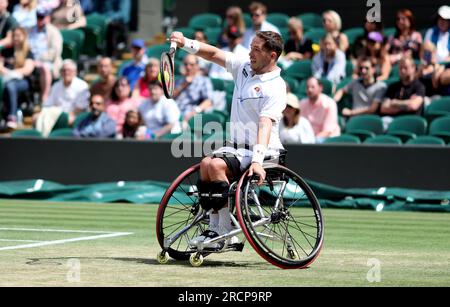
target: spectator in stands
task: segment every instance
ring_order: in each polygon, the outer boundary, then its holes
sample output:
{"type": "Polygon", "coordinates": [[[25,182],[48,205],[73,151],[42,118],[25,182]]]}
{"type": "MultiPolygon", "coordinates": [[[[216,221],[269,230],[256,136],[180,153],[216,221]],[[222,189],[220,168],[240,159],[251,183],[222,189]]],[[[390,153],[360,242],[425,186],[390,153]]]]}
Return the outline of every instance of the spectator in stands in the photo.
{"type": "Polygon", "coordinates": [[[345,78],[346,74],[346,57],[344,53],[339,49],[337,44],[335,40],[331,34],[327,34],[321,41],[321,51],[313,58],[312,71],[314,76],[319,79],[321,78],[325,78],[334,83],[337,84],[345,78]]]}
{"type": "Polygon", "coordinates": [[[143,124],[143,120],[141,114],[136,110],[129,110],[125,116],[125,121],[122,128],[122,132],[117,135],[117,139],[130,139],[145,140],[147,136],[146,137],[147,127],[143,124]]]}
{"type": "Polygon", "coordinates": [[[62,0],[38,0],[38,8],[50,11],[52,11],[57,8],[60,4],[60,1],[62,0]]]}
{"type": "Polygon", "coordinates": [[[433,43],[437,48],[437,62],[450,61],[450,6],[445,5],[440,7],[438,11],[438,15],[436,19],[436,26],[435,26],[427,31],[425,37],[424,41],[433,43]]]}
{"type": "Polygon", "coordinates": [[[98,67],[98,73],[100,77],[98,81],[93,84],[90,90],[92,96],[94,95],[98,95],[102,96],[105,101],[109,101],[110,100],[113,87],[116,81],[116,77],[113,73],[113,64],[111,58],[105,57],[99,60],[98,67]]]}
{"type": "Polygon", "coordinates": [[[334,98],[335,101],[339,102],[345,94],[350,94],[352,98],[352,109],[344,108],[342,111],[342,116],[349,117],[365,114],[374,114],[378,113],[380,105],[384,98],[387,88],[386,83],[376,80],[376,68],[374,65],[372,60],[368,57],[364,57],[359,60],[359,78],[351,82],[337,92],[334,98]]]}
{"type": "Polygon", "coordinates": [[[108,56],[118,56],[122,50],[126,50],[127,46],[127,41],[131,16],[131,0],[96,0],[92,2],[94,3],[93,11],[98,13],[107,17],[110,21],[107,31],[107,46],[106,51],[108,56]]]}
{"type": "MultiPolygon", "coordinates": [[[[392,68],[392,67],[388,53],[387,53],[383,35],[379,32],[369,32],[365,49],[365,57],[369,57],[373,63],[375,68],[375,72],[376,80],[381,81],[387,80],[389,78],[392,68]]],[[[354,72],[357,78],[359,74],[359,71],[354,72]]]]}
{"type": "Polygon", "coordinates": [[[122,129],[125,122],[125,116],[128,111],[133,110],[138,110],[140,103],[140,101],[131,97],[131,90],[130,85],[126,77],[120,77],[116,82],[113,88],[111,99],[106,106],[106,111],[111,118],[116,121],[116,126],[118,134],[122,133],[122,129]]]}
{"type": "Polygon", "coordinates": [[[92,95],[90,101],[90,114],[84,119],[75,127],[73,132],[75,137],[86,138],[114,138],[116,134],[116,123],[109,117],[105,111],[105,101],[101,95],[92,95]]]}
{"type": "Polygon", "coordinates": [[[388,44],[387,48],[390,54],[391,64],[397,64],[399,60],[405,57],[412,57],[417,60],[419,57],[420,48],[422,43],[422,37],[420,33],[416,31],[416,20],[413,14],[410,10],[406,9],[402,9],[397,12],[396,31],[395,35],[391,36],[388,40],[388,44]]]}
{"type": "Polygon", "coordinates": [[[295,17],[289,19],[288,25],[290,37],[288,41],[286,42],[284,47],[285,57],[288,60],[296,60],[311,59],[313,55],[312,42],[311,40],[304,37],[303,24],[301,20],[295,17]]]}
{"type": "Polygon", "coordinates": [[[137,39],[132,42],[132,52],[133,58],[132,62],[123,68],[121,75],[127,78],[130,85],[133,90],[138,81],[141,77],[145,70],[145,68],[148,62],[148,58],[146,54],[146,48],[144,40],[140,39],[137,39]]]}
{"type": "Polygon", "coordinates": [[[245,33],[246,27],[241,8],[236,6],[232,6],[227,9],[225,17],[226,21],[226,26],[222,32],[218,39],[218,46],[221,48],[228,47],[228,38],[227,34],[228,34],[230,28],[236,28],[238,29],[240,33],[245,33]]]}
{"type": "Polygon", "coordinates": [[[13,47],[1,50],[0,77],[3,79],[4,87],[3,99],[9,111],[9,114],[7,120],[7,127],[10,129],[17,129],[17,115],[19,99],[19,94],[26,92],[30,89],[30,82],[29,78],[32,74],[34,69],[34,64],[33,57],[28,42],[28,35],[26,29],[20,27],[13,30],[13,47]]]}
{"type": "Polygon", "coordinates": [[[437,50],[435,45],[431,41],[427,41],[422,45],[421,56],[421,63],[418,69],[418,77],[420,81],[425,85],[426,91],[426,96],[431,97],[440,94],[441,86],[440,79],[445,70],[445,66],[439,64],[437,60],[437,50]]]}
{"type": "MultiPolygon", "coordinates": [[[[199,66],[202,74],[206,76],[209,74],[210,69],[212,65],[212,63],[198,56],[199,66]]],[[[201,30],[197,30],[194,34],[194,39],[200,42],[207,44],[209,44],[208,39],[205,33],[201,30]]]]}
{"type": "Polygon", "coordinates": [[[357,59],[365,55],[366,53],[366,49],[369,33],[374,32],[378,32],[382,34],[383,36],[383,30],[384,28],[382,23],[380,22],[374,22],[366,21],[364,25],[364,34],[356,38],[354,42],[350,48],[351,48],[351,55],[353,59],[357,59]]]}
{"type": "Polygon", "coordinates": [[[197,56],[188,54],[184,59],[185,76],[175,81],[175,86],[174,97],[181,112],[185,123],[186,123],[195,115],[203,112],[212,106],[212,101],[213,87],[209,78],[201,75],[197,56]]]}
{"type": "Polygon", "coordinates": [[[51,13],[49,10],[38,8],[37,13],[37,25],[30,30],[29,35],[29,40],[32,52],[35,58],[35,63],[40,75],[41,101],[46,101],[50,92],[53,79],[58,79],[62,61],[63,39],[59,30],[49,22],[51,13]]]}
{"type": "Polygon", "coordinates": [[[338,114],[336,102],[334,100],[323,93],[323,86],[320,80],[314,77],[310,77],[307,82],[307,98],[302,100],[300,103],[301,114],[311,123],[318,143],[322,143],[327,138],[340,136],[341,132],[338,120],[338,114]]]}
{"type": "Polygon", "coordinates": [[[149,85],[153,82],[158,80],[160,61],[155,58],[150,58],[148,63],[145,69],[145,75],[139,79],[133,91],[133,97],[137,99],[146,99],[150,97],[149,85]]]}
{"type": "Polygon", "coordinates": [[[279,29],[274,25],[266,21],[267,13],[267,7],[263,4],[259,2],[252,2],[249,7],[250,15],[251,13],[252,23],[251,27],[248,27],[244,35],[243,40],[243,46],[249,50],[252,42],[255,36],[257,31],[272,31],[278,33],[280,33],[279,29]]]}
{"type": "Polygon", "coordinates": [[[24,28],[29,29],[33,27],[37,24],[36,10],[37,6],[37,0],[20,0],[19,4],[15,5],[14,8],[13,13],[12,15],[20,26],[24,28]]]}
{"type": "Polygon", "coordinates": [[[414,61],[411,57],[401,58],[399,63],[400,81],[392,84],[389,87],[386,94],[386,98],[381,107],[381,114],[384,115],[393,116],[407,114],[415,114],[422,115],[423,111],[425,92],[425,87],[416,77],[416,65],[414,61]]]}
{"type": "Polygon", "coordinates": [[[342,22],[341,18],[338,13],[332,10],[328,10],[322,14],[324,28],[328,34],[330,34],[336,42],[338,47],[342,52],[346,53],[349,46],[348,36],[341,32],[342,26],[342,22]]]}
{"type": "Polygon", "coordinates": [[[62,0],[59,7],[53,11],[52,16],[52,24],[56,26],[58,29],[63,30],[67,29],[70,30],[78,29],[86,26],[87,21],[82,8],[79,2],[75,0],[62,0]]]}
{"type": "Polygon", "coordinates": [[[280,138],[283,144],[288,143],[312,144],[316,143],[314,130],[309,122],[306,118],[301,116],[300,104],[297,97],[291,93],[287,93],[287,106],[283,113],[283,119],[280,123],[280,138]]]}
{"type": "Polygon", "coordinates": [[[77,76],[78,69],[77,68],[77,64],[71,60],[64,60],[61,71],[61,79],[52,86],[49,98],[45,101],[43,106],[46,107],[57,106],[62,108],[63,112],[70,114],[71,124],[77,115],[88,108],[89,98],[90,96],[88,84],[77,76]]]}
{"type": "Polygon", "coordinates": [[[163,90],[160,82],[156,81],[149,84],[150,98],[144,101],[139,108],[139,111],[147,128],[147,137],[153,139],[158,139],[167,134],[174,133],[181,133],[180,116],[181,114],[175,101],[166,98],[163,94],[163,90]]]}
{"type": "Polygon", "coordinates": [[[12,45],[12,30],[17,26],[17,22],[14,17],[13,18],[7,10],[9,4],[8,0],[0,0],[0,48],[3,48],[8,47],[12,45]]]}
{"type": "MultiPolygon", "coordinates": [[[[247,59],[249,58],[249,51],[245,47],[241,45],[242,39],[242,34],[237,27],[229,27],[227,32],[227,36],[228,46],[221,49],[226,52],[231,52],[240,58],[247,59]]],[[[226,80],[233,80],[233,76],[222,67],[214,63],[211,68],[209,73],[209,77],[214,78],[226,80]]]]}

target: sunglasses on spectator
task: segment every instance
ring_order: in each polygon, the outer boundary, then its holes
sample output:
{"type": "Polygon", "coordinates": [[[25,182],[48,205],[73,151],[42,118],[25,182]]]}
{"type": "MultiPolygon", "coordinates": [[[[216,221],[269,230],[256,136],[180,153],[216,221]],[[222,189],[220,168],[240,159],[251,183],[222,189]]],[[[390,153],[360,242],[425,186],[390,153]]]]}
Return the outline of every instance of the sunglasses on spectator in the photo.
{"type": "Polygon", "coordinates": [[[259,17],[263,15],[260,13],[251,13],[251,17],[259,17]]]}
{"type": "Polygon", "coordinates": [[[91,105],[103,105],[104,102],[100,100],[94,100],[96,101],[91,101],[91,105]]]}
{"type": "Polygon", "coordinates": [[[368,70],[372,67],[368,66],[361,66],[360,69],[360,71],[367,70],[368,70]]]}
{"type": "Polygon", "coordinates": [[[186,66],[194,66],[198,64],[194,62],[190,63],[186,62],[183,64],[186,66]]]}

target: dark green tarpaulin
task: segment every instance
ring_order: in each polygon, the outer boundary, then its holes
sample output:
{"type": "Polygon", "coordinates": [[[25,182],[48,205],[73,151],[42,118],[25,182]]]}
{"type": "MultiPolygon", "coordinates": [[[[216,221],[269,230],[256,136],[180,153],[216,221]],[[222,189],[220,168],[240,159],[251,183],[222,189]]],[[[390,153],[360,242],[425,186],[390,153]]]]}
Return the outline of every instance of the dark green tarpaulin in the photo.
{"type": "MultiPolygon", "coordinates": [[[[60,202],[68,201],[75,202],[94,202],[99,203],[122,202],[141,204],[158,204],[169,185],[165,183],[152,181],[138,182],[121,182],[87,185],[64,185],[42,180],[30,180],[27,181],[0,183],[0,198],[11,199],[42,200],[60,202]]],[[[450,212],[450,191],[425,191],[396,188],[354,189],[343,189],[310,181],[309,183],[320,200],[323,208],[367,209],[381,211],[417,211],[450,212]]]]}

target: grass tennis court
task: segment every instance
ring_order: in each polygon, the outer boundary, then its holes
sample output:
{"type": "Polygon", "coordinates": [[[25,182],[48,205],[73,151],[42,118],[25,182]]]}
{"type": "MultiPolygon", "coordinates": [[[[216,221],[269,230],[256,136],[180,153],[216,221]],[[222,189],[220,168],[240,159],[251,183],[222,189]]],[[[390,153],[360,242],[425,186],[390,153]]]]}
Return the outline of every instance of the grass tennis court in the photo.
{"type": "Polygon", "coordinates": [[[324,251],[310,269],[299,271],[282,271],[271,265],[258,256],[248,244],[243,254],[235,253],[212,256],[206,259],[203,268],[192,268],[188,262],[171,262],[164,266],[157,263],[155,257],[160,250],[155,237],[155,223],[157,206],[118,204],[56,203],[1,200],[0,205],[0,286],[297,286],[450,286],[450,251],[449,247],[450,231],[450,214],[376,212],[351,210],[324,210],[326,230],[324,251]],[[381,283],[371,283],[367,280],[374,268],[373,263],[379,263],[381,283]],[[73,273],[79,267],[79,275],[73,273]],[[79,276],[75,281],[72,276],[79,276]]]}

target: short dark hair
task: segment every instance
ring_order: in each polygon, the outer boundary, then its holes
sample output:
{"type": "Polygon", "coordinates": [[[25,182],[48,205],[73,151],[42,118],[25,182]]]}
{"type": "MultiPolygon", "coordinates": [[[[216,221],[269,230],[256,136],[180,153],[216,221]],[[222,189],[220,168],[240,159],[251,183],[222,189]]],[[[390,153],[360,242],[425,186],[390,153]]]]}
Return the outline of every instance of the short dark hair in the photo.
{"type": "Polygon", "coordinates": [[[263,46],[265,49],[271,52],[276,52],[277,56],[277,61],[283,52],[284,44],[282,37],[281,36],[281,35],[275,32],[269,31],[260,31],[256,33],[256,37],[263,39],[265,42],[263,46]]]}
{"type": "Polygon", "coordinates": [[[261,10],[262,14],[266,15],[267,13],[267,6],[260,2],[253,1],[249,6],[249,11],[251,12],[255,11],[259,9],[261,10]]]}

